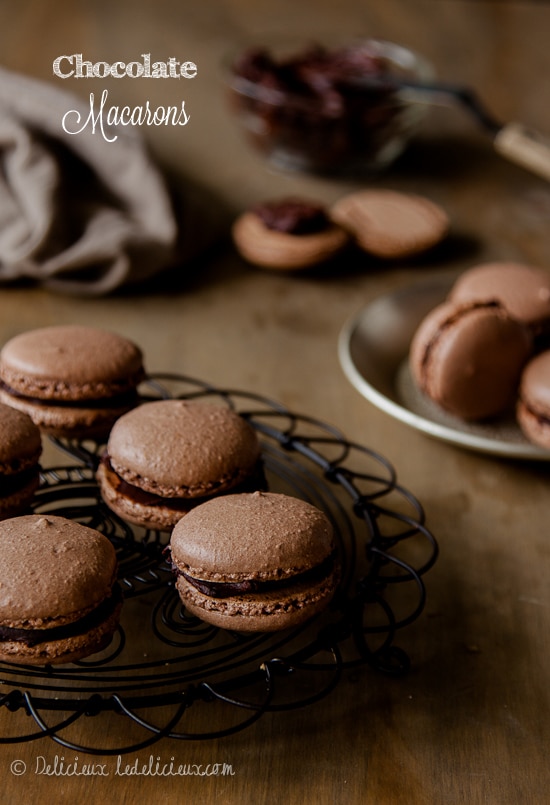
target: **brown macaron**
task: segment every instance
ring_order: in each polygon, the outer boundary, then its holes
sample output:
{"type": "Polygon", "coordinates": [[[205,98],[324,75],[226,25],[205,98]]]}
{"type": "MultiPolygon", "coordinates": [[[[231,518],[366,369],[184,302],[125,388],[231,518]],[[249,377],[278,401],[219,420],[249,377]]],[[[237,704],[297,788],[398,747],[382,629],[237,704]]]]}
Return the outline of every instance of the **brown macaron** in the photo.
{"type": "Polygon", "coordinates": [[[101,493],[108,506],[125,520],[147,528],[170,530],[178,520],[197,504],[214,495],[261,488],[265,485],[261,462],[260,445],[256,432],[244,418],[228,407],[195,401],[175,400],[162,400],[143,404],[119,419],[110,433],[106,453],[99,467],[97,475],[101,493]]]}
{"type": "Polygon", "coordinates": [[[114,548],[107,538],[95,530],[62,517],[36,514],[12,518],[0,523],[0,661],[33,665],[54,664],[72,662],[102,650],[109,644],[117,627],[122,602],[120,589],[116,583],[117,562],[114,548]]]}
{"type": "Polygon", "coordinates": [[[448,298],[458,304],[498,301],[511,316],[538,331],[547,328],[550,322],[550,271],[532,266],[507,262],[493,262],[476,266],[462,273],[454,285],[448,298]]]}
{"type": "Polygon", "coordinates": [[[176,587],[187,610],[208,623],[229,630],[250,632],[275,631],[297,626],[323,610],[330,603],[337,587],[339,572],[332,526],[325,514],[314,506],[300,499],[283,494],[256,492],[249,494],[230,495],[207,502],[192,511],[176,525],[171,536],[170,547],[172,566],[177,576],[176,587]]]}
{"type": "Polygon", "coordinates": [[[41,435],[39,429],[28,415],[9,406],[0,403],[0,520],[23,513],[29,505],[39,484],[39,461],[42,450],[41,435]]]}
{"type": "Polygon", "coordinates": [[[518,422],[525,436],[533,443],[550,450],[550,350],[545,350],[530,360],[523,371],[521,378],[516,412],[518,422]]]}
{"type": "Polygon", "coordinates": [[[233,241],[239,253],[252,264],[266,268],[290,271],[309,268],[326,262],[342,251],[349,241],[349,236],[345,230],[330,219],[321,205],[296,199],[283,199],[258,205],[237,218],[232,227],[233,241]]]}
{"type": "Polygon", "coordinates": [[[448,215],[439,205],[422,196],[380,189],[358,191],[339,199],[332,207],[330,214],[333,221],[349,231],[359,247],[372,255],[385,260],[393,260],[410,258],[432,248],[445,238],[448,232],[450,224],[448,215]]]}
{"type": "Polygon", "coordinates": [[[58,437],[102,438],[107,435],[114,421],[137,403],[137,387],[144,376],[141,350],[127,339],[115,333],[91,327],[75,325],[60,325],[30,330],[14,337],[6,343],[0,352],[0,400],[27,413],[43,431],[58,437]]]}
{"type": "Polygon", "coordinates": [[[421,391],[445,410],[465,420],[483,420],[500,414],[513,403],[521,372],[531,353],[532,339],[527,328],[509,316],[501,306],[496,303],[461,305],[445,302],[430,312],[417,329],[411,344],[409,363],[413,377],[421,391]]]}

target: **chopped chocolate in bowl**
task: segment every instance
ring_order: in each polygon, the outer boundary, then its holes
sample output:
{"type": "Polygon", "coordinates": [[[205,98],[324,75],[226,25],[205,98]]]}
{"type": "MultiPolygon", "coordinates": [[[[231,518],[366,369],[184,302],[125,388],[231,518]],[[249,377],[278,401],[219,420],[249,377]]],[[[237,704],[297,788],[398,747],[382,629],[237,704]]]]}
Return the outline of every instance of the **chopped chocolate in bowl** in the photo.
{"type": "Polygon", "coordinates": [[[379,40],[367,39],[345,47],[329,48],[319,45],[310,45],[282,55],[267,47],[252,47],[244,50],[231,63],[228,79],[233,107],[249,141],[272,161],[282,167],[324,173],[381,170],[397,157],[422,118],[424,107],[405,99],[395,79],[425,80],[433,75],[431,69],[424,61],[407,49],[379,40]]]}

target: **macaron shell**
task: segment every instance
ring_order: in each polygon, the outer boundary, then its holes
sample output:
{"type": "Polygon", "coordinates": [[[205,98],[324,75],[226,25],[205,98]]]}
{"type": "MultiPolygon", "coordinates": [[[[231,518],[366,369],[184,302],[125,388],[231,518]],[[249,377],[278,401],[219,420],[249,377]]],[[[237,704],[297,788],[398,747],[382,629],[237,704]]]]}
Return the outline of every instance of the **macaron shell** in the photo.
{"type": "Polygon", "coordinates": [[[90,408],[66,405],[60,406],[54,404],[50,405],[13,396],[0,387],[0,401],[27,415],[41,431],[52,436],[68,438],[84,437],[102,439],[107,437],[115,421],[129,410],[131,406],[125,405],[120,407],[90,408]]]}
{"type": "Polygon", "coordinates": [[[42,399],[72,400],[95,399],[118,394],[134,388],[143,375],[142,354],[139,348],[129,340],[115,333],[95,328],[76,325],[62,325],[32,330],[19,334],[7,342],[0,352],[0,378],[10,387],[21,394],[42,399]]]}
{"type": "Polygon", "coordinates": [[[146,491],[166,497],[201,497],[235,487],[254,471],[260,457],[260,445],[255,431],[240,415],[228,408],[217,405],[179,400],[164,400],[144,404],[120,418],[113,427],[108,442],[108,452],[113,468],[125,481],[146,491]]]}
{"type": "Polygon", "coordinates": [[[345,247],[349,241],[349,235],[344,229],[335,224],[322,231],[310,234],[295,234],[271,230],[264,224],[259,216],[252,212],[246,212],[235,221],[232,228],[233,241],[240,254],[251,263],[263,267],[284,270],[293,270],[307,268],[324,262],[333,257],[345,247]]]}
{"type": "Polygon", "coordinates": [[[395,259],[411,257],[432,248],[447,235],[450,224],[447,214],[441,207],[423,196],[378,189],[359,191],[348,195],[338,200],[332,207],[331,216],[333,220],[351,233],[359,246],[372,255],[385,259],[395,259]]]}
{"type": "Polygon", "coordinates": [[[222,599],[213,598],[203,594],[181,576],[177,578],[176,586],[179,594],[188,612],[217,627],[234,631],[251,632],[266,632],[277,631],[298,626],[326,609],[335,594],[338,581],[338,571],[336,568],[330,576],[315,584],[289,586],[286,592],[270,592],[245,595],[222,599]]]}
{"type": "Polygon", "coordinates": [[[0,404],[0,475],[6,475],[20,472],[37,464],[42,451],[42,447],[40,431],[29,416],[17,410],[11,406],[0,404]]]}
{"type": "Polygon", "coordinates": [[[95,530],[64,518],[48,514],[16,517],[0,522],[0,552],[3,560],[0,566],[0,623],[11,628],[44,628],[74,622],[110,595],[116,574],[117,563],[114,548],[107,538],[95,530]]]}
{"type": "Polygon", "coordinates": [[[420,388],[433,400],[446,410],[466,420],[480,420],[499,414],[513,401],[521,372],[531,352],[532,341],[525,327],[507,315],[498,305],[475,305],[458,307],[448,303],[434,310],[421,325],[412,341],[410,359],[412,372],[420,388]]]}
{"type": "Polygon", "coordinates": [[[501,303],[511,316],[527,324],[532,325],[550,321],[550,271],[535,267],[516,263],[495,262],[475,266],[462,274],[452,288],[449,299],[456,303],[462,304],[495,300],[501,303]]]}
{"type": "Polygon", "coordinates": [[[282,494],[265,492],[254,492],[216,498],[192,510],[175,527],[170,540],[172,560],[177,567],[195,577],[212,581],[227,581],[280,579],[293,576],[319,564],[329,556],[334,548],[333,532],[329,521],[321,511],[303,500],[282,494]]]}

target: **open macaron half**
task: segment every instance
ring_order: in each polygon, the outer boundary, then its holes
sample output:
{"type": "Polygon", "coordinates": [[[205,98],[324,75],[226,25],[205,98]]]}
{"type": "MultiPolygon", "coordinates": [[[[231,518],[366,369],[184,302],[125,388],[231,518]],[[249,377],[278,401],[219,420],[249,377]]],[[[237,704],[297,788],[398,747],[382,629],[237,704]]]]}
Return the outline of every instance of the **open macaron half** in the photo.
{"type": "Polygon", "coordinates": [[[97,475],[103,499],[113,511],[127,521],[144,527],[167,531],[194,506],[213,496],[238,491],[251,491],[266,486],[262,468],[260,444],[255,430],[240,414],[225,406],[202,402],[173,399],[145,403],[124,415],[116,422],[109,436],[106,452],[98,469],[97,475]]]}
{"type": "Polygon", "coordinates": [[[117,583],[117,563],[115,551],[109,540],[96,530],[59,516],[34,514],[11,518],[0,523],[0,661],[34,665],[67,663],[93,654],[108,646],[117,627],[122,603],[121,591],[117,583]]]}
{"type": "Polygon", "coordinates": [[[339,580],[339,569],[332,525],[325,514],[314,506],[300,499],[278,493],[256,492],[245,494],[229,495],[209,501],[196,508],[178,523],[172,533],[169,547],[179,595],[187,610],[210,624],[229,630],[248,632],[276,631],[299,625],[325,609],[333,597],[339,580]]]}

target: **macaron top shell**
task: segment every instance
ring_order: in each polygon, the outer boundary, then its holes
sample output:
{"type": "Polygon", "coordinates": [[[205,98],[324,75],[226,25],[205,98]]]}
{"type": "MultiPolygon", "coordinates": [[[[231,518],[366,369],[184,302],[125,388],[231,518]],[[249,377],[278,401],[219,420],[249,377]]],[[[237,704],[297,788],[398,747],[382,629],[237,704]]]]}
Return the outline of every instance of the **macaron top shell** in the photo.
{"type": "Polygon", "coordinates": [[[28,415],[0,402],[0,473],[6,475],[20,472],[34,465],[38,462],[42,449],[40,430],[28,415]]]}
{"type": "Polygon", "coordinates": [[[194,509],[175,525],[170,544],[173,562],[177,568],[197,578],[213,581],[272,580],[294,576],[323,562],[334,550],[333,529],[326,515],[314,506],[300,499],[278,493],[254,492],[214,498],[194,509]]]}
{"type": "Polygon", "coordinates": [[[542,416],[550,418],[550,350],[547,350],[532,358],[526,366],[522,374],[519,393],[520,400],[530,409],[534,412],[542,416]]]}
{"type": "Polygon", "coordinates": [[[450,293],[449,299],[458,304],[496,300],[503,305],[510,315],[527,324],[535,324],[550,320],[550,271],[540,268],[521,264],[496,262],[479,265],[468,270],[459,277],[450,293]]]}
{"type": "Polygon", "coordinates": [[[60,325],[27,331],[14,337],[4,345],[0,353],[0,377],[9,387],[22,394],[44,399],[95,399],[125,392],[135,387],[143,375],[141,351],[134,343],[115,333],[91,327],[75,325],[60,325]]]}
{"type": "Polygon", "coordinates": [[[449,218],[443,209],[429,199],[422,196],[381,189],[356,191],[339,199],[333,206],[331,212],[332,219],[350,232],[355,238],[359,246],[374,255],[383,259],[397,259],[416,255],[433,247],[447,235],[450,225],[449,218]]]}
{"type": "Polygon", "coordinates": [[[260,445],[255,431],[245,419],[229,408],[214,404],[179,400],[163,400],[143,404],[119,418],[110,433],[107,449],[113,469],[123,480],[148,492],[166,497],[197,497],[236,485],[254,470],[260,457],[260,445]]]}
{"type": "Polygon", "coordinates": [[[16,517],[0,522],[0,622],[5,626],[47,628],[49,622],[56,626],[74,621],[93,608],[110,595],[115,578],[117,564],[115,550],[107,538],[95,530],[65,518],[47,514],[16,517]]]}

